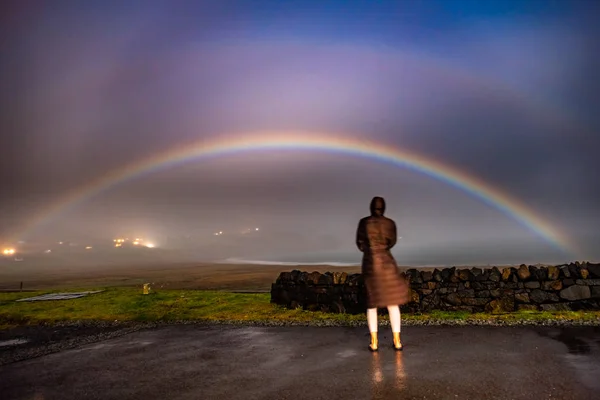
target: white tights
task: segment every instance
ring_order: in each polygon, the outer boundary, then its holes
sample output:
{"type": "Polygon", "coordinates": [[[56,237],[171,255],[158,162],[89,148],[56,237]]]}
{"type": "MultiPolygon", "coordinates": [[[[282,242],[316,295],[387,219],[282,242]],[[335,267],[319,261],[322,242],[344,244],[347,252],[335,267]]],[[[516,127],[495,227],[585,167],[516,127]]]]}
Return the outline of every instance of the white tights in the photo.
{"type": "MultiPolygon", "coordinates": [[[[393,306],[389,306],[387,307],[389,315],[392,332],[399,333],[401,329],[401,317],[400,310],[398,304],[393,306]]],[[[369,331],[373,333],[378,331],[378,323],[377,308],[368,308],[367,311],[367,319],[368,323],[369,331]]]]}

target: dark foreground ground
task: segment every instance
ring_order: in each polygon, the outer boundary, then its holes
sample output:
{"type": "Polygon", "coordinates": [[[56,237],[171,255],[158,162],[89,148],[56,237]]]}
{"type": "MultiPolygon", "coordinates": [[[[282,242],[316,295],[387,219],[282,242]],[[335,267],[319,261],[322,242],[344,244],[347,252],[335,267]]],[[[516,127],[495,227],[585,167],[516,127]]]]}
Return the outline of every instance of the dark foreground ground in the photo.
{"type": "MultiPolygon", "coordinates": [[[[203,326],[189,325],[140,330],[106,340],[80,345],[58,352],[0,366],[0,394],[2,399],[146,399],[375,399],[600,399],[600,328],[497,327],[406,327],[403,332],[404,352],[394,352],[388,328],[381,327],[379,354],[367,351],[368,335],[365,328],[249,327],[203,326]]],[[[41,329],[20,333],[36,342],[34,347],[52,342],[52,328],[43,333],[41,329]]],[[[6,347],[0,347],[0,353],[15,352],[6,347]]],[[[73,339],[66,330],[66,340],[73,339]]]]}

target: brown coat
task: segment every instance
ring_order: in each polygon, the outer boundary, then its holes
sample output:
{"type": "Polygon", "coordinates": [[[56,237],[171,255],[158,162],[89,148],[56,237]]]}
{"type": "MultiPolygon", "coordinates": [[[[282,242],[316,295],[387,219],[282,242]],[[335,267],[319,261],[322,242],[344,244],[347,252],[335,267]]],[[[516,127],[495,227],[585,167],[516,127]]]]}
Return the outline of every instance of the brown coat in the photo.
{"type": "Polygon", "coordinates": [[[407,280],[401,275],[390,249],[396,244],[397,238],[395,221],[383,216],[385,209],[385,200],[380,197],[374,197],[371,203],[371,216],[362,218],[359,223],[356,236],[356,246],[363,252],[362,265],[362,272],[365,282],[368,308],[382,308],[392,305],[401,305],[409,302],[410,290],[407,280]]]}

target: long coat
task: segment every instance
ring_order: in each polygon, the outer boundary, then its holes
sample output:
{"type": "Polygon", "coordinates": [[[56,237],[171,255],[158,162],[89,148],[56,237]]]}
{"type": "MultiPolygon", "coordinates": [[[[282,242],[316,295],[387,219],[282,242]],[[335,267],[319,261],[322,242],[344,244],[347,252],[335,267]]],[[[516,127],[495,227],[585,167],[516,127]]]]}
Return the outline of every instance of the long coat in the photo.
{"type": "Polygon", "coordinates": [[[401,305],[409,302],[410,296],[410,287],[405,277],[401,274],[390,250],[395,245],[397,240],[396,225],[394,221],[384,216],[385,202],[383,198],[375,197],[371,203],[371,215],[360,220],[356,235],[356,245],[363,254],[362,263],[362,272],[365,282],[368,308],[382,308],[392,305],[401,305]]]}

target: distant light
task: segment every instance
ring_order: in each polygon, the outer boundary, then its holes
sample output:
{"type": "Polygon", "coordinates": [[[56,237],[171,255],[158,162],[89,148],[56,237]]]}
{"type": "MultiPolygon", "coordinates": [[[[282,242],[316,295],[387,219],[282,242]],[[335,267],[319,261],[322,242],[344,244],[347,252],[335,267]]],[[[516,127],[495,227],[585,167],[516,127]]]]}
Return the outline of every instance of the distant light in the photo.
{"type": "Polygon", "coordinates": [[[133,245],[138,245],[139,243],[137,240],[133,242],[133,245]]]}
{"type": "Polygon", "coordinates": [[[259,228],[255,228],[256,231],[259,231],[259,228]]]}
{"type": "Polygon", "coordinates": [[[87,250],[92,249],[92,246],[86,246],[85,249],[87,250]]]}
{"type": "Polygon", "coordinates": [[[64,243],[61,241],[57,243],[60,244],[62,245],[64,243]]]}
{"type": "Polygon", "coordinates": [[[154,244],[150,243],[146,243],[145,246],[149,248],[154,248],[155,246],[154,244]]]}
{"type": "Polygon", "coordinates": [[[8,248],[3,250],[3,255],[13,255],[15,253],[15,249],[11,248],[8,248]]]}
{"type": "Polygon", "coordinates": [[[51,253],[51,249],[47,249],[49,250],[45,250],[44,253],[51,253]]]}

